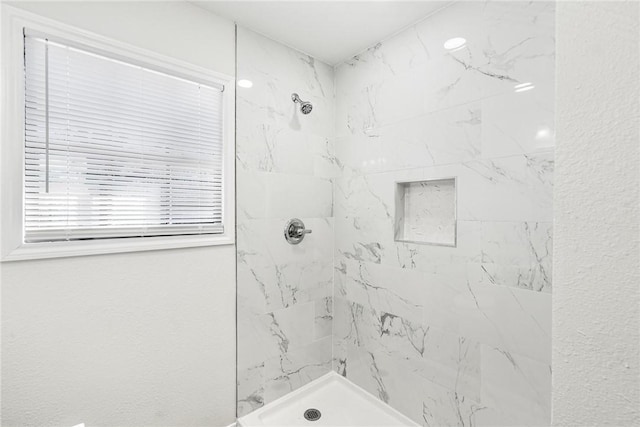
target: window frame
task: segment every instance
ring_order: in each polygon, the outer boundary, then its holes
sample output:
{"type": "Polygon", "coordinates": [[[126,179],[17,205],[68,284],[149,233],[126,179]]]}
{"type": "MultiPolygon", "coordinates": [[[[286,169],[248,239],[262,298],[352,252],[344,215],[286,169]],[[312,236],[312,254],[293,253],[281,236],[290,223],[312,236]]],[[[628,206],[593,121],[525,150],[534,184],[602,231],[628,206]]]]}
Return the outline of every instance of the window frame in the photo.
{"type": "Polygon", "coordinates": [[[0,261],[7,261],[76,256],[235,244],[235,78],[173,58],[102,36],[3,4],[0,8],[0,178],[0,261]],[[25,162],[24,107],[25,103],[24,84],[24,28],[28,31],[45,34],[70,44],[124,61],[206,84],[223,85],[223,196],[223,233],[214,234],[163,236],[29,243],[24,243],[24,174],[25,162]]]}

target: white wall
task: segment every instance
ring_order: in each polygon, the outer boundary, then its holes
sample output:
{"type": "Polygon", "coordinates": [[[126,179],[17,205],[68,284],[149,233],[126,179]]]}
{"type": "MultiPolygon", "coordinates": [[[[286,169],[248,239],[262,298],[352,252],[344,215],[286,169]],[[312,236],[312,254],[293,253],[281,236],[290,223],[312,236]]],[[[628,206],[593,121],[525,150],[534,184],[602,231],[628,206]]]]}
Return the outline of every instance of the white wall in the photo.
{"type": "MultiPolygon", "coordinates": [[[[6,263],[2,265],[2,426],[69,426],[84,422],[91,426],[222,426],[233,422],[235,413],[235,247],[227,246],[6,263]]],[[[19,7],[110,37],[224,73],[234,75],[234,25],[187,3],[169,2],[147,3],[18,3],[19,7]]]]}
{"type": "Polygon", "coordinates": [[[615,425],[620,426],[640,426],[640,316],[639,235],[640,209],[639,186],[639,90],[640,86],[639,51],[639,6],[637,2],[557,2],[557,140],[556,161],[554,284],[553,307],[553,424],[559,426],[615,425]]]}

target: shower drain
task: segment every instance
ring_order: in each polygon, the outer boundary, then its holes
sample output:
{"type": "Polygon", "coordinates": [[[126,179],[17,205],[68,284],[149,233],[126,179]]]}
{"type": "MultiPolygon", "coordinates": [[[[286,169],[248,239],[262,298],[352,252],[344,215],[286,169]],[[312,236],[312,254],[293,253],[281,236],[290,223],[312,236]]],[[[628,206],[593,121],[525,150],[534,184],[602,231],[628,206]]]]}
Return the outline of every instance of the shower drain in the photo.
{"type": "Polygon", "coordinates": [[[321,418],[321,413],[319,409],[309,408],[311,409],[307,409],[304,413],[304,418],[309,421],[316,421],[321,418]]]}

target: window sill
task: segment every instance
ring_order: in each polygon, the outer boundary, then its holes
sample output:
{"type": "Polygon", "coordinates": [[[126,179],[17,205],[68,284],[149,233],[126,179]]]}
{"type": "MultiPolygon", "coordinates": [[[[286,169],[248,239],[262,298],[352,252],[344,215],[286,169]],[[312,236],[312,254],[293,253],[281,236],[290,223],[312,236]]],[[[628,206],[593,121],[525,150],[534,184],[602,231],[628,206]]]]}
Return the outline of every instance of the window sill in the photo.
{"type": "Polygon", "coordinates": [[[94,240],[24,244],[10,251],[2,257],[2,262],[55,258],[122,253],[147,251],[225,245],[231,245],[235,243],[233,236],[227,235],[199,235],[195,236],[179,236],[136,238],[94,240]]]}

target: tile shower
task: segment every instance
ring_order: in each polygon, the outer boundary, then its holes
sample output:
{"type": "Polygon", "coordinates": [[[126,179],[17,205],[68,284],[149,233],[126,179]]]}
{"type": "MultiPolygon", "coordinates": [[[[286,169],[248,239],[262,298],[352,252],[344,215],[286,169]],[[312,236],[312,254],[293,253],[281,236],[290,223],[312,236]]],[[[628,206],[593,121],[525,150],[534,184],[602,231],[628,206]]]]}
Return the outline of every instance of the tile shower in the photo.
{"type": "Polygon", "coordinates": [[[333,369],[422,425],[550,425],[551,384],[551,279],[554,118],[554,5],[546,2],[457,2],[334,68],[246,29],[238,28],[237,55],[238,77],[252,80],[252,89],[239,89],[237,101],[238,301],[238,415],[245,415],[333,369]],[[296,216],[314,231],[300,245],[290,246],[282,236],[285,223],[296,216]],[[404,229],[411,239],[398,234],[398,183],[413,204],[404,203],[404,229]],[[290,98],[295,91],[314,104],[312,113],[304,116],[290,98]],[[442,44],[459,36],[467,42],[449,50],[442,44]]]}

